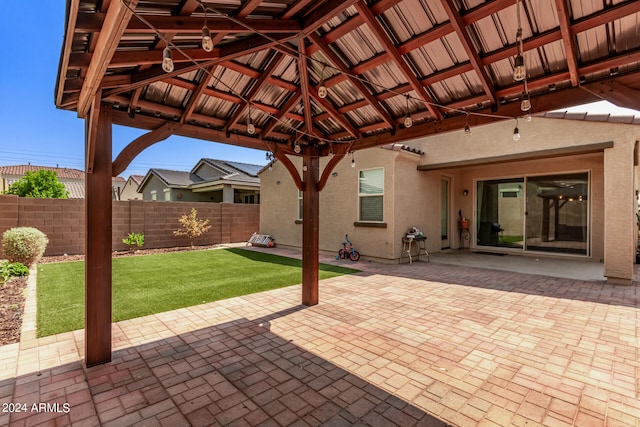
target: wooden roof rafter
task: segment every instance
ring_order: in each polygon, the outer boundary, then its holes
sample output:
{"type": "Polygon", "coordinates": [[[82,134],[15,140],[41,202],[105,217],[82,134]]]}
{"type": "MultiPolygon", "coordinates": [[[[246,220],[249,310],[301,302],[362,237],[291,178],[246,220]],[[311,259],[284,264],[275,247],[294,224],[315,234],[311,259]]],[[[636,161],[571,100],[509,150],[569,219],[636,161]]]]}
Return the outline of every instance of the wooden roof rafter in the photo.
{"type": "Polygon", "coordinates": [[[405,61],[398,51],[389,37],[385,34],[383,29],[376,19],[371,10],[360,2],[355,5],[359,13],[362,15],[365,22],[373,32],[382,46],[392,57],[394,62],[415,92],[418,99],[422,101],[434,117],[439,120],[443,118],[442,114],[435,106],[434,100],[427,94],[423,85],[419,82],[418,78],[405,61]]]}
{"type": "Polygon", "coordinates": [[[330,62],[330,65],[334,67],[342,73],[341,75],[346,76],[347,78],[363,96],[373,107],[384,121],[394,128],[395,124],[394,121],[389,112],[385,109],[383,105],[376,100],[375,97],[365,85],[362,81],[352,75],[352,70],[350,70],[346,67],[341,59],[319,35],[312,33],[309,38],[320,50],[330,62]]]}
{"type": "MultiPolygon", "coordinates": [[[[417,9],[411,0],[379,0],[370,4],[363,0],[301,0],[243,1],[236,4],[206,0],[213,12],[209,23],[216,44],[212,53],[199,48],[203,17],[199,0],[186,0],[142,8],[123,27],[121,39],[108,57],[97,41],[108,33],[107,16],[122,0],[101,1],[98,11],[85,0],[68,0],[70,13],[55,101],[60,108],[78,109],[87,96],[85,86],[99,81],[103,101],[143,121],[151,115],[154,129],[158,128],[158,120],[185,121],[187,125],[220,132],[227,137],[247,132],[239,123],[247,114],[248,102],[259,111],[260,131],[249,139],[284,144],[282,151],[292,150],[291,141],[310,135],[308,143],[325,145],[333,139],[353,141],[354,150],[364,146],[358,141],[389,138],[402,139],[423,129],[451,130],[465,114],[486,111],[499,115],[519,113],[505,106],[518,105],[522,89],[509,75],[510,58],[517,53],[517,45],[506,41],[512,28],[499,26],[515,15],[514,0],[481,0],[468,11],[453,0],[442,0],[438,3],[424,2],[417,9]],[[317,96],[318,69],[316,53],[334,70],[324,81],[331,94],[325,99],[317,96]],[[417,121],[409,131],[401,126],[406,109],[403,97],[408,97],[411,104],[423,103],[426,107],[410,113],[417,121]],[[166,74],[161,68],[163,43],[164,39],[174,54],[175,70],[166,74]],[[216,66],[216,79],[203,84],[201,75],[216,66]],[[361,49],[362,38],[372,36],[376,49],[361,49]],[[422,14],[431,20],[412,23],[405,18],[422,14]],[[107,65],[102,77],[94,70],[100,59],[107,65]],[[300,40],[308,40],[303,49],[306,59],[300,59],[300,40]],[[305,62],[307,69],[298,74],[294,67],[305,62]],[[432,60],[439,51],[451,56],[432,60]],[[140,18],[155,23],[145,29],[140,18]],[[200,104],[214,107],[199,111],[200,104]],[[270,58],[284,58],[276,65],[270,58]]],[[[640,91],[640,41],[628,38],[628,23],[640,20],[640,2],[628,0],[580,9],[561,0],[542,0],[552,7],[526,10],[536,28],[523,42],[525,51],[538,51],[545,64],[532,63],[528,80],[534,112],[554,103],[537,101],[545,94],[556,94],[558,108],[569,103],[560,94],[571,87],[590,87],[609,78],[618,102],[633,103],[633,97],[622,96],[623,90],[640,91]],[[607,37],[610,33],[617,44],[595,49],[586,40],[590,37],[607,37]]]]}
{"type": "Polygon", "coordinates": [[[577,51],[574,36],[571,31],[571,24],[568,9],[568,5],[565,0],[555,0],[559,21],[561,34],[563,42],[572,86],[578,86],[579,82],[577,51]]]}
{"type": "Polygon", "coordinates": [[[467,29],[460,15],[456,11],[453,0],[442,0],[442,4],[447,14],[455,32],[458,36],[472,66],[482,85],[486,95],[493,105],[496,103],[497,98],[494,87],[490,82],[490,79],[477,51],[472,42],[467,29]]]}
{"type": "Polygon", "coordinates": [[[239,107],[231,117],[228,123],[225,127],[227,131],[235,126],[242,115],[247,108],[250,108],[250,104],[256,95],[270,79],[271,75],[277,66],[278,67],[284,58],[284,54],[277,52],[270,60],[268,66],[262,71],[251,89],[245,96],[246,101],[239,107]]]}

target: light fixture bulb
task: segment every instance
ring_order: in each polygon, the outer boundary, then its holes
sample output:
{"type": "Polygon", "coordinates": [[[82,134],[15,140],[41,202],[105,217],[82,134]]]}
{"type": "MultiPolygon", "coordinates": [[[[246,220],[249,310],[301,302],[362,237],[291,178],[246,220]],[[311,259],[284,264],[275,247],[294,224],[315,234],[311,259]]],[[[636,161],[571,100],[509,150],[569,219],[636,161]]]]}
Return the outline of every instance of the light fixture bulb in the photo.
{"type": "Polygon", "coordinates": [[[355,168],[355,160],[356,159],[352,158],[351,165],[352,168],[355,168]]]}
{"type": "Polygon", "coordinates": [[[515,59],[515,61],[513,77],[515,81],[521,81],[525,79],[526,77],[526,68],[524,62],[524,57],[520,54],[518,54],[515,59]]]}
{"type": "Polygon", "coordinates": [[[270,163],[268,169],[270,171],[274,170],[273,169],[273,167],[272,163],[270,163]]]}
{"type": "Polygon", "coordinates": [[[523,93],[521,104],[521,110],[524,112],[530,111],[531,107],[530,97],[528,93],[523,93]]]}
{"type": "Polygon", "coordinates": [[[527,111],[525,115],[524,116],[525,121],[527,122],[531,122],[532,118],[530,111],[527,111]]]}
{"type": "Polygon", "coordinates": [[[411,116],[408,112],[406,116],[405,115],[404,124],[405,128],[409,128],[412,127],[413,123],[413,121],[411,116]]]}
{"type": "Polygon", "coordinates": [[[318,90],[318,95],[321,99],[325,99],[327,96],[328,95],[328,91],[324,83],[325,82],[321,82],[319,87],[318,90]]]}
{"type": "Polygon", "coordinates": [[[332,148],[330,148],[328,155],[328,156],[330,159],[334,157],[335,155],[335,153],[334,153],[332,148]]]}
{"type": "Polygon", "coordinates": [[[468,123],[466,123],[464,129],[465,134],[466,136],[470,136],[471,134],[471,129],[468,123]]]}
{"type": "Polygon", "coordinates": [[[517,126],[514,128],[513,139],[515,141],[516,141],[520,140],[521,136],[519,132],[519,130],[517,126]]]}
{"type": "Polygon", "coordinates": [[[294,146],[294,152],[298,154],[301,152],[301,149],[300,145],[296,142],[294,146]]]}
{"type": "Polygon", "coordinates": [[[203,50],[207,52],[211,52],[213,49],[213,42],[211,37],[210,30],[205,25],[202,29],[202,46],[203,50]]]}
{"type": "Polygon", "coordinates": [[[169,47],[165,47],[163,51],[163,55],[162,68],[165,72],[170,73],[174,71],[174,66],[171,49],[169,47]]]}
{"type": "Polygon", "coordinates": [[[255,126],[250,118],[249,121],[247,125],[247,133],[250,135],[254,135],[256,131],[255,126]]]}

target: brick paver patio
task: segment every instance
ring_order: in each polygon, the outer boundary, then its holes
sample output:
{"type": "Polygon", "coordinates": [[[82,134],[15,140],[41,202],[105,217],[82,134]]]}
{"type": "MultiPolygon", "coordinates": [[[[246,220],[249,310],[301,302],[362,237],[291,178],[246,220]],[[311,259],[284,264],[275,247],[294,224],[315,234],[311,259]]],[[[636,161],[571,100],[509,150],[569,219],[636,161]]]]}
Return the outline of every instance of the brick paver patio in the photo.
{"type": "Polygon", "coordinates": [[[32,332],[24,334],[21,344],[0,347],[0,400],[8,411],[0,413],[0,425],[171,425],[305,425],[474,426],[640,426],[640,323],[639,288],[422,262],[402,266],[359,262],[362,273],[321,281],[319,306],[300,307],[300,285],[121,322],[113,325],[114,351],[112,363],[87,369],[82,365],[83,330],[35,340],[32,332]],[[4,404],[20,404],[21,412],[4,404]]]}

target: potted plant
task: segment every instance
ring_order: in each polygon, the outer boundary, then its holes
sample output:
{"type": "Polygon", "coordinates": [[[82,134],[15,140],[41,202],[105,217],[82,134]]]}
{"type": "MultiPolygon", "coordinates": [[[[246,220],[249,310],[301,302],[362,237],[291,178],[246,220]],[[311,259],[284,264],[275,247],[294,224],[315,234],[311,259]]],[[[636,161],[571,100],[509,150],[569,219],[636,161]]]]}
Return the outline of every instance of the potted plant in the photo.
{"type": "Polygon", "coordinates": [[[469,230],[470,222],[466,217],[461,217],[461,218],[458,223],[460,229],[463,230],[469,230]]]}

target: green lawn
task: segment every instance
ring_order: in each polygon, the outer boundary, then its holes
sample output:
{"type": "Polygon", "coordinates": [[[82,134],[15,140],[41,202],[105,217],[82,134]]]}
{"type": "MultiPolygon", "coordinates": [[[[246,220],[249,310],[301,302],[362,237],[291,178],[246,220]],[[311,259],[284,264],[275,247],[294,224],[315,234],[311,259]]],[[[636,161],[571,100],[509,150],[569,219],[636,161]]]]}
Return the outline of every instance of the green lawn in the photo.
{"type": "MultiPolygon", "coordinates": [[[[215,250],[192,251],[119,258],[113,260],[113,322],[194,305],[301,283],[301,261],[275,255],[240,249],[221,249],[215,250]]],[[[38,265],[37,284],[37,337],[84,328],[84,261],[38,265]]],[[[321,279],[357,272],[358,270],[329,265],[321,263],[319,275],[321,279]]]]}

